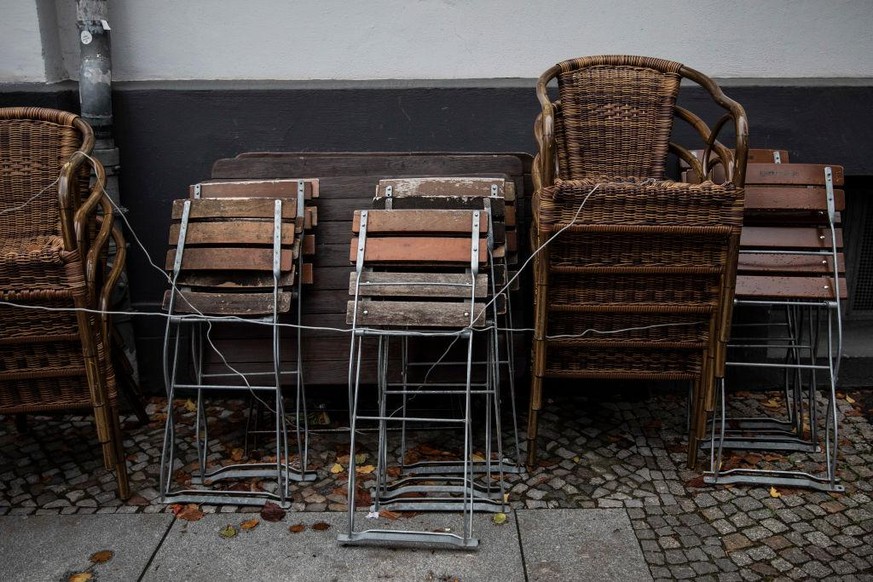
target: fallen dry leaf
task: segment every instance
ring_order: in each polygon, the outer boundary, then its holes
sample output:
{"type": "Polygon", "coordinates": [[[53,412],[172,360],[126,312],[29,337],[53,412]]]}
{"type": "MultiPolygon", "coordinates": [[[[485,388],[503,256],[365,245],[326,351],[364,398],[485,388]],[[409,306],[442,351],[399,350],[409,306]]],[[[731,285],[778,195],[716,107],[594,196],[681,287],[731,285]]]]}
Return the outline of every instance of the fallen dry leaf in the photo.
{"type": "Polygon", "coordinates": [[[232,461],[237,462],[241,461],[244,456],[244,451],[241,447],[232,449],[230,457],[232,461]]]}
{"type": "Polygon", "coordinates": [[[330,469],[330,473],[334,474],[338,474],[343,472],[344,470],[343,466],[338,463],[334,463],[330,469]]]}
{"type": "Polygon", "coordinates": [[[364,463],[367,459],[369,454],[365,453],[359,453],[355,455],[355,463],[356,465],[360,465],[364,463]]]}
{"type": "Polygon", "coordinates": [[[196,404],[192,399],[188,399],[185,403],[184,406],[185,410],[189,412],[196,412],[197,408],[196,404]]]}
{"type": "Polygon", "coordinates": [[[475,453],[471,454],[471,461],[474,462],[483,462],[485,461],[485,457],[480,453],[475,453]]]}
{"type": "Polygon", "coordinates": [[[253,518],[242,522],[240,525],[240,529],[244,531],[252,530],[258,526],[260,522],[257,518],[253,518]]]}
{"type": "Polygon", "coordinates": [[[850,396],[846,395],[845,398],[846,402],[850,404],[854,404],[856,401],[852,398],[850,396]]]}
{"type": "Polygon", "coordinates": [[[324,531],[330,529],[331,525],[325,522],[321,521],[314,523],[311,527],[312,529],[318,531],[324,531]]]}
{"type": "Polygon", "coordinates": [[[229,524],[219,531],[219,535],[223,538],[229,539],[237,535],[237,529],[232,525],[229,524]]]}
{"type": "Polygon", "coordinates": [[[497,513],[492,516],[492,522],[496,525],[504,525],[507,521],[507,514],[500,512],[502,513],[497,513]]]}
{"type": "Polygon", "coordinates": [[[387,519],[392,521],[396,520],[401,517],[400,513],[389,510],[381,509],[379,512],[379,516],[387,519]]]}
{"type": "Polygon", "coordinates": [[[386,471],[387,476],[394,478],[401,476],[402,471],[401,467],[395,465],[391,465],[393,466],[388,467],[386,471]]]}
{"type": "Polygon", "coordinates": [[[375,466],[371,465],[363,465],[365,466],[356,467],[356,473],[365,475],[373,473],[375,470],[375,466]]]}
{"type": "Polygon", "coordinates": [[[93,574],[89,572],[80,572],[69,575],[68,582],[87,582],[93,580],[93,574]]]}
{"type": "Polygon", "coordinates": [[[205,515],[196,504],[186,504],[177,514],[174,508],[174,513],[176,513],[177,518],[188,521],[198,521],[205,515]]]}
{"type": "Polygon", "coordinates": [[[774,487],[776,486],[771,486],[769,493],[771,498],[779,498],[783,495],[774,487]]]}
{"type": "Polygon", "coordinates": [[[108,562],[112,559],[114,555],[113,551],[109,550],[102,550],[104,551],[99,551],[91,555],[89,559],[93,563],[98,564],[102,564],[108,562]]]}
{"type": "Polygon", "coordinates": [[[297,523],[299,524],[291,525],[288,530],[292,533],[296,534],[301,532],[305,530],[306,526],[302,523],[297,523]]]}
{"type": "Polygon", "coordinates": [[[274,503],[267,501],[261,510],[260,513],[261,518],[269,522],[277,522],[282,520],[286,516],[286,511],[274,503]]]}

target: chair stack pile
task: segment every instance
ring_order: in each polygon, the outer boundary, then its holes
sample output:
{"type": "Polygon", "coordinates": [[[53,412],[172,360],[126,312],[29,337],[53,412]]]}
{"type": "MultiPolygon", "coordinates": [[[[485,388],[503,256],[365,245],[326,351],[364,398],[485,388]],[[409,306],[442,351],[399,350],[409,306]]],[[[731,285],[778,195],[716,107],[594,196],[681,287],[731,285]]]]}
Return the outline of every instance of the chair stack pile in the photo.
{"type": "Polygon", "coordinates": [[[715,377],[721,373],[731,305],[743,207],[742,170],[745,164],[745,118],[740,106],[726,98],[708,78],[678,63],[642,57],[605,56],[580,58],[560,63],[541,76],[537,91],[544,109],[535,128],[540,147],[535,173],[532,244],[534,254],[535,308],[532,387],[528,431],[528,463],[534,464],[543,382],[546,378],[628,379],[689,381],[691,388],[688,464],[696,463],[697,442],[704,435],[707,413],[713,409],[715,377]],[[728,182],[717,184],[707,180],[695,185],[665,179],[666,155],[671,149],[684,160],[693,157],[689,150],[670,143],[674,116],[690,123],[732,171],[728,182]],[[690,78],[708,90],[733,120],[739,150],[736,156],[715,140],[718,127],[712,130],[691,112],[674,106],[681,78],[690,78]],[[560,101],[551,102],[546,84],[557,77],[560,101]]]}
{"type": "Polygon", "coordinates": [[[129,487],[118,414],[118,392],[110,358],[110,299],[125,262],[125,245],[120,230],[113,227],[113,209],[103,189],[105,178],[102,166],[90,156],[94,143],[93,131],[80,117],[68,112],[37,108],[1,108],[0,113],[0,299],[19,306],[0,306],[0,414],[18,415],[20,428],[26,426],[25,414],[76,410],[93,414],[106,468],[116,470],[119,498],[129,497],[129,487]],[[114,240],[117,251],[112,265],[105,264],[109,240],[114,240]],[[93,186],[89,186],[89,170],[93,167],[97,175],[93,186]]]}
{"type": "MultiPolygon", "coordinates": [[[[307,244],[314,250],[313,234],[307,232],[316,220],[304,201],[317,197],[318,181],[313,179],[222,182],[205,182],[191,186],[189,199],[175,200],[173,206],[166,268],[171,275],[171,289],[165,293],[164,308],[169,314],[165,341],[165,376],[168,394],[167,416],[161,472],[161,492],[165,501],[176,501],[260,504],[271,498],[286,504],[289,481],[315,478],[308,471],[308,438],[305,399],[300,352],[284,359],[281,345],[282,325],[299,322],[302,284],[313,277],[304,260],[307,244]],[[259,432],[271,433],[274,457],[270,462],[229,464],[227,459],[208,458],[209,447],[204,392],[247,390],[254,404],[247,428],[257,425],[262,406],[273,416],[273,429],[259,432]],[[224,479],[274,478],[275,490],[205,487],[188,488],[175,483],[179,476],[175,468],[177,445],[175,398],[193,391],[196,397],[195,440],[198,464],[190,482],[195,485],[214,484],[224,479]],[[271,365],[265,369],[229,365],[225,355],[212,336],[212,327],[231,325],[238,329],[241,323],[258,326],[270,340],[271,365]],[[296,386],[294,403],[296,448],[293,454],[288,444],[288,431],[282,387],[288,384],[296,386]],[[180,356],[189,353],[193,370],[189,380],[180,356]],[[186,334],[190,340],[190,350],[180,349],[186,334]]],[[[301,327],[295,329],[299,348],[301,327]]]]}

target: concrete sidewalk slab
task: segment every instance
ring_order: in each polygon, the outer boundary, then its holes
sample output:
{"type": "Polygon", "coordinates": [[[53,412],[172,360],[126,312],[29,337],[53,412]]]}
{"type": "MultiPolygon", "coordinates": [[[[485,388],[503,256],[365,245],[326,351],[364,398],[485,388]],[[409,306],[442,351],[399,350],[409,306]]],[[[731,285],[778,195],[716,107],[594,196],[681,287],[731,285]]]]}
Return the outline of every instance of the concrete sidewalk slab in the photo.
{"type": "MultiPolygon", "coordinates": [[[[505,525],[494,525],[490,515],[474,515],[474,534],[480,538],[480,548],[474,551],[416,547],[338,546],[336,535],[346,529],[346,513],[289,512],[281,522],[271,523],[262,520],[253,530],[241,531],[233,538],[223,538],[218,533],[228,524],[238,529],[246,519],[257,518],[257,514],[210,514],[196,522],[177,521],[145,575],[143,581],[184,580],[188,581],[241,580],[298,580],[387,581],[498,580],[508,582],[525,581],[516,525],[511,513],[505,525]],[[317,532],[311,526],[319,521],[329,524],[329,529],[317,532]],[[304,523],[305,529],[299,533],[290,533],[289,526],[304,523]]],[[[460,514],[425,514],[394,520],[364,520],[362,515],[355,528],[416,529],[427,531],[448,527],[455,529],[459,522],[460,514]]]]}
{"type": "Polygon", "coordinates": [[[652,580],[651,575],[625,509],[566,509],[562,510],[520,510],[516,514],[530,582],[562,580],[635,581],[652,580]]]}
{"type": "Polygon", "coordinates": [[[163,539],[174,517],[166,514],[139,514],[134,515],[51,515],[22,517],[12,516],[0,516],[0,530],[2,537],[0,544],[0,580],[31,581],[38,582],[67,580],[71,574],[90,571],[96,580],[137,580],[163,539]],[[102,564],[92,564],[89,558],[95,553],[106,550],[113,551],[112,559],[102,564]]]}

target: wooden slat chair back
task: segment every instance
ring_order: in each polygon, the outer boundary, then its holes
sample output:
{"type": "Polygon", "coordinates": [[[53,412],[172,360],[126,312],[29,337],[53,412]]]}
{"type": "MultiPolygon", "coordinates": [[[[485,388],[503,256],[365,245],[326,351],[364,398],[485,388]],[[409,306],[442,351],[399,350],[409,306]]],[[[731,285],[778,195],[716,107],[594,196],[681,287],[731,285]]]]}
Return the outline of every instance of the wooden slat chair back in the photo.
{"type": "Polygon", "coordinates": [[[106,468],[115,469],[119,498],[127,498],[130,494],[118,412],[118,392],[110,358],[110,318],[111,297],[125,264],[125,244],[120,230],[113,227],[113,209],[104,191],[105,175],[102,165],[91,157],[95,141],[91,127],[75,114],[51,109],[0,107],[0,298],[11,303],[59,311],[0,306],[0,414],[18,415],[76,410],[93,413],[106,468]],[[111,238],[118,249],[111,269],[106,269],[105,256],[111,238]],[[97,175],[93,186],[89,186],[90,169],[97,175]]]}
{"type": "MultiPolygon", "coordinates": [[[[785,163],[785,156],[780,156],[782,163],[754,163],[747,165],[745,214],[737,273],[736,304],[768,308],[767,323],[735,323],[728,359],[729,366],[785,368],[785,417],[733,418],[720,428],[714,445],[713,475],[707,476],[708,483],[762,483],[837,491],[843,490],[836,475],[838,442],[836,398],[835,390],[841,351],[841,325],[840,302],[847,298],[841,220],[845,205],[843,168],[835,165],[785,163]],[[722,447],[729,449],[824,452],[823,474],[812,474],[802,470],[774,471],[764,468],[744,468],[720,471],[722,447]],[[823,433],[819,428],[816,372],[827,377],[828,392],[823,433]],[[768,360],[769,354],[784,351],[786,358],[781,363],[768,360]],[[827,443],[820,449],[819,434],[827,443]],[[763,330],[749,335],[749,328],[763,330]]],[[[728,395],[722,390],[722,407],[728,395]]]]}
{"type": "Polygon", "coordinates": [[[466,327],[484,325],[484,310],[487,293],[487,275],[479,270],[488,262],[488,221],[484,212],[473,210],[378,210],[356,211],[352,229],[354,234],[349,251],[349,260],[357,265],[350,279],[350,295],[354,298],[348,303],[347,323],[362,326],[466,327]]]}
{"type": "MultiPolygon", "coordinates": [[[[315,476],[308,472],[308,431],[300,354],[301,332],[297,327],[297,358],[290,368],[282,360],[280,317],[289,313],[299,324],[300,271],[308,239],[314,253],[314,237],[307,231],[316,223],[316,214],[308,210],[305,202],[318,195],[318,180],[264,180],[260,181],[206,182],[191,186],[188,198],[173,201],[169,234],[170,245],[165,266],[173,282],[162,303],[170,315],[165,341],[166,373],[170,401],[178,390],[195,390],[199,401],[204,391],[235,388],[242,382],[249,391],[271,394],[266,400],[256,399],[274,413],[275,463],[233,464],[209,472],[201,460],[198,479],[209,484],[226,478],[275,477],[277,490],[238,492],[216,488],[178,489],[172,467],[176,455],[175,420],[168,411],[160,490],[165,501],[261,504],[270,499],[286,502],[289,480],[309,480],[315,476]],[[198,321],[227,322],[229,317],[263,323],[271,333],[270,362],[263,366],[247,367],[243,374],[231,365],[209,337],[209,350],[205,349],[198,321]],[[290,379],[296,382],[297,439],[295,455],[289,449],[282,387],[290,379]],[[191,327],[192,357],[195,368],[193,383],[188,383],[178,374],[178,344],[184,326],[191,327]],[[298,464],[297,469],[291,467],[292,457],[298,464]],[[200,319],[185,319],[196,314],[200,319]],[[170,362],[169,353],[176,354],[170,362]]],[[[198,452],[204,444],[198,439],[198,452]]]]}

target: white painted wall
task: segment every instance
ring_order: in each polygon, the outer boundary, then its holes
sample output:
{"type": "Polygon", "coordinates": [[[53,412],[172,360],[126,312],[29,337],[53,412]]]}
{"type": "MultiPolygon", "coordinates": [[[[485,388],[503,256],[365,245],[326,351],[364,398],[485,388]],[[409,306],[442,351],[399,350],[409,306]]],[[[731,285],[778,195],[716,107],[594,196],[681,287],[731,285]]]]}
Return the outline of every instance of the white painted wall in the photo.
{"type": "MultiPolygon", "coordinates": [[[[535,77],[557,60],[589,54],[628,53],[675,59],[715,77],[779,78],[828,77],[873,77],[873,0],[320,0],[110,0],[114,80],[227,79],[423,79],[535,77]]],[[[10,29],[16,41],[0,40],[0,82],[38,77],[39,39],[30,26],[10,29]]],[[[63,22],[69,0],[57,0],[61,46],[67,53],[75,44],[75,27],[63,22]]],[[[1,27],[9,33],[8,7],[32,20],[34,0],[0,0],[4,10],[1,27]]],[[[75,59],[62,58],[71,79],[77,76],[75,59]]]]}
{"type": "Polygon", "coordinates": [[[36,3],[30,0],[0,0],[0,82],[40,82],[46,80],[45,64],[43,58],[39,22],[36,3]]]}

